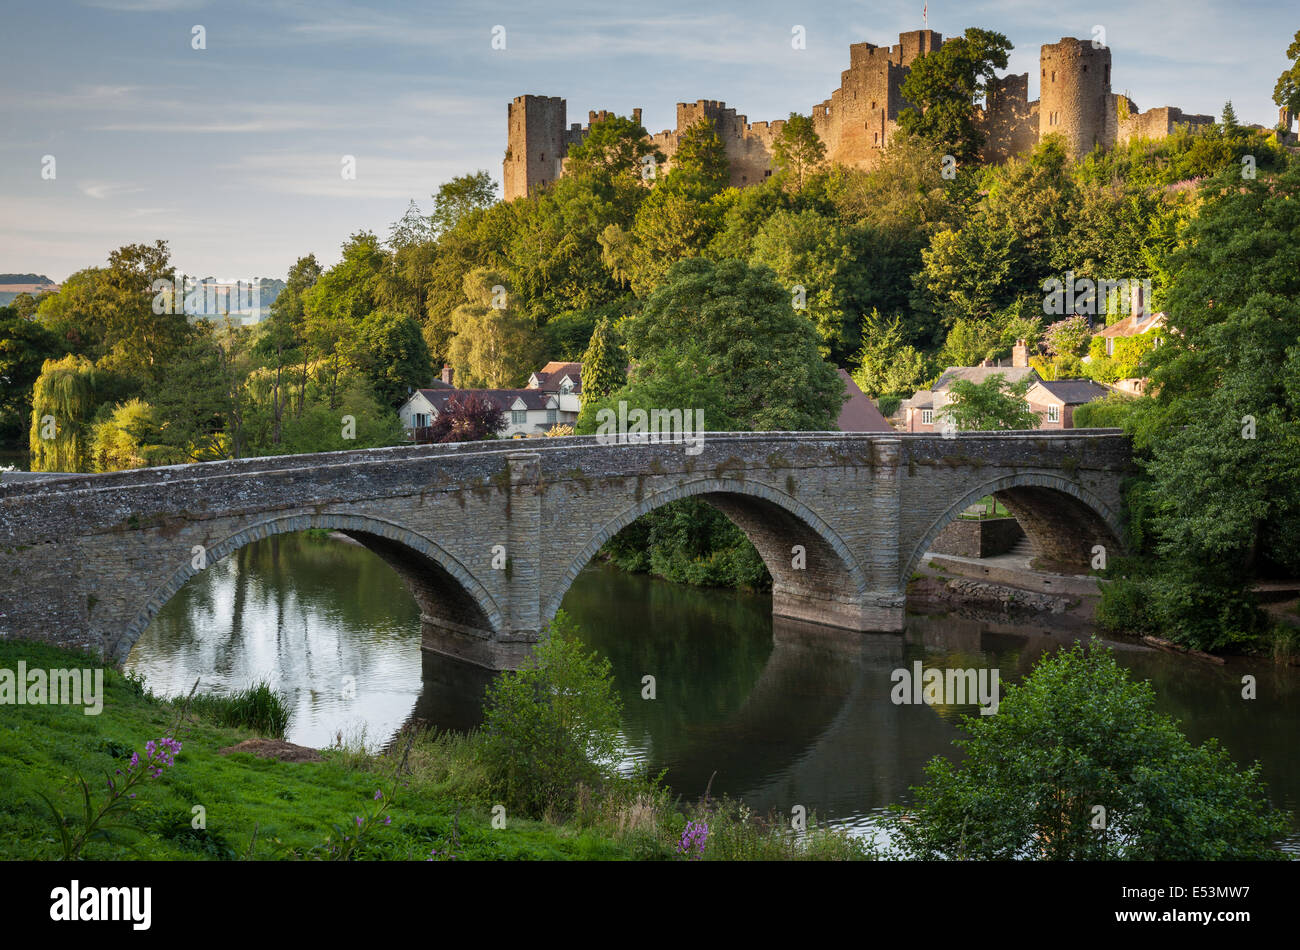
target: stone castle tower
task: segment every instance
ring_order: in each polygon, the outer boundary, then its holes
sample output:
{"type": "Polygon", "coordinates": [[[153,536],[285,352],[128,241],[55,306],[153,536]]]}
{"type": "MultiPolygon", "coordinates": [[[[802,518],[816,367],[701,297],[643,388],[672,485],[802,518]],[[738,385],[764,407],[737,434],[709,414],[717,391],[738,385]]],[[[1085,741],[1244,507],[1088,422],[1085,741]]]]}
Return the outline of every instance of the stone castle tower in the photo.
{"type": "Polygon", "coordinates": [[[1115,115],[1110,90],[1111,50],[1106,47],[1094,48],[1091,42],[1064,37],[1057,43],[1040,47],[1039,138],[1055,133],[1064,136],[1070,153],[1075,156],[1088,153],[1095,146],[1112,144],[1115,140],[1115,115]]]}
{"type": "MultiPolygon", "coordinates": [[[[1046,135],[1062,134],[1072,157],[1084,156],[1096,146],[1108,147],[1137,138],[1158,138],[1171,134],[1178,125],[1195,126],[1214,122],[1211,116],[1186,114],[1174,107],[1161,107],[1142,113],[1131,99],[1111,92],[1111,50],[1107,47],[1094,47],[1091,41],[1068,38],[1040,47],[1040,99],[1028,100],[1029,74],[1001,76],[992,83],[978,118],[986,137],[982,158],[992,163],[1029,150],[1046,135]]],[[[897,127],[898,115],[908,106],[900,90],[914,60],[941,47],[943,36],[930,29],[899,34],[899,44],[885,48],[867,42],[851,44],[849,68],[841,73],[840,85],[827,99],[812,106],[811,117],[831,161],[862,169],[876,166],[897,127]]],[[[566,101],[559,97],[518,96],[508,105],[508,146],[503,167],[505,200],[521,196],[560,177],[567,149],[585,138],[591,124],[609,115],[605,112],[589,112],[589,125],[566,125],[566,101]]],[[[731,163],[731,185],[751,185],[772,174],[771,148],[785,121],[751,122],[717,99],[677,104],[675,128],[649,136],[670,162],[686,129],[702,118],[712,119],[731,163]]],[[[631,113],[639,124],[642,109],[631,113]]]]}

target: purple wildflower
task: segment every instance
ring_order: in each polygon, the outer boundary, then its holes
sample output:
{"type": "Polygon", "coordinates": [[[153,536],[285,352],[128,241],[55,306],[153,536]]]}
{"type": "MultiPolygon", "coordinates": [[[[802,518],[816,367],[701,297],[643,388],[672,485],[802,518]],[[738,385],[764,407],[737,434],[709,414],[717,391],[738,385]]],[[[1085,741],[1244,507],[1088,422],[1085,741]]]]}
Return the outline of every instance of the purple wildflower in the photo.
{"type": "Polygon", "coordinates": [[[699,860],[703,855],[709,832],[708,826],[706,822],[689,821],[684,830],[677,849],[678,853],[685,855],[691,860],[699,860]]]}

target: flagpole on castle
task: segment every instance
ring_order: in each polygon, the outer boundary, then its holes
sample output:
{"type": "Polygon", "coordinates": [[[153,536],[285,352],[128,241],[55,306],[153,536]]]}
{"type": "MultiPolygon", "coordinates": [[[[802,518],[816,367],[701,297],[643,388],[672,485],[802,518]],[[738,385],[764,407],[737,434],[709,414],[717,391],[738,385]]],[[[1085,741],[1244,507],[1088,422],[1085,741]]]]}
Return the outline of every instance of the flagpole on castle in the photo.
{"type": "Polygon", "coordinates": [[[928,29],[928,2],[923,5],[923,23],[928,29]]]}

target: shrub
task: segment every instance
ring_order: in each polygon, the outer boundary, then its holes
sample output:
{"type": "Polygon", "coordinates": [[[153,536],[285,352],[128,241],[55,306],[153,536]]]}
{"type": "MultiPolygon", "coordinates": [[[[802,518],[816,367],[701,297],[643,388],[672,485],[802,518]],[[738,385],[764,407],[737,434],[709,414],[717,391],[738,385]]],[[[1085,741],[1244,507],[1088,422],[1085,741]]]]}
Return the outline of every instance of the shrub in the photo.
{"type": "Polygon", "coordinates": [[[1256,764],[1241,771],[1215,739],[1193,747],[1172,717],[1157,712],[1150,684],[1133,682],[1111,653],[1094,642],[1043,658],[1021,685],[1008,687],[995,717],[969,716],[963,726],[969,737],[955,742],[967,755],[959,765],[937,756],[927,767],[930,783],[915,790],[917,802],[910,815],[897,813],[891,824],[901,856],[920,859],[1229,860],[1281,858],[1273,843],[1288,829],[1288,817],[1270,806],[1256,764]]]}
{"type": "Polygon", "coordinates": [[[535,647],[531,665],[500,674],[487,689],[481,751],[493,794],[511,810],[540,818],[550,810],[569,811],[572,807],[576,788],[582,783],[596,787],[604,786],[614,775],[620,725],[621,704],[613,688],[613,678],[609,661],[585,650],[577,635],[577,625],[561,610],[549,626],[549,635],[535,647]]]}
{"type": "Polygon", "coordinates": [[[246,688],[227,695],[198,695],[191,698],[190,707],[199,715],[224,726],[250,729],[262,735],[283,739],[292,716],[292,712],[284,696],[273,690],[266,681],[261,681],[246,688]]]}

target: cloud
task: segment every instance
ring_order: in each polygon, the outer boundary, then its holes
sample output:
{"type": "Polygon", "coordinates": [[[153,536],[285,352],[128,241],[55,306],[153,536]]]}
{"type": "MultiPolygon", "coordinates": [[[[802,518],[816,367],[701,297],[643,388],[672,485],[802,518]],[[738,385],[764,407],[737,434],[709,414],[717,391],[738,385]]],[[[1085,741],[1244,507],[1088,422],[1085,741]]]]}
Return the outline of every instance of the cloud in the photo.
{"type": "Polygon", "coordinates": [[[354,154],[340,149],[337,153],[311,152],[270,152],[243,156],[239,161],[220,166],[220,170],[230,173],[229,181],[236,186],[283,194],[340,199],[386,199],[403,200],[432,193],[440,183],[464,171],[463,162],[456,160],[406,159],[358,151],[354,154]],[[344,154],[351,154],[355,159],[356,179],[342,178],[344,154]]]}
{"type": "Polygon", "coordinates": [[[78,184],[78,189],[84,194],[97,200],[103,200],[120,195],[136,193],[144,191],[144,187],[108,182],[96,182],[92,181],[78,184]]]}

